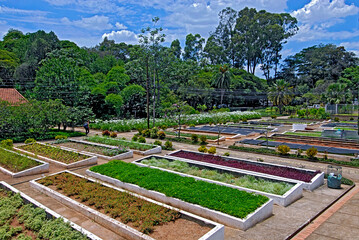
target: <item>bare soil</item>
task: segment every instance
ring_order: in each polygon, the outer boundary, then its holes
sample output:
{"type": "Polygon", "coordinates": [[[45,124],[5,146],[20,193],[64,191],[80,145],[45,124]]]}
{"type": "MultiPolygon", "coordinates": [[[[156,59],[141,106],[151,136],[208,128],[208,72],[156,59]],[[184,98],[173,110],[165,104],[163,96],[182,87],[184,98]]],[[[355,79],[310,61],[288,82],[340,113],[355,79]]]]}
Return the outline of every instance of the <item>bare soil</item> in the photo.
{"type": "Polygon", "coordinates": [[[98,154],[105,155],[103,151],[107,148],[102,147],[85,144],[73,142],[66,142],[64,143],[56,144],[57,146],[61,146],[75,149],[81,151],[85,151],[98,154]]]}

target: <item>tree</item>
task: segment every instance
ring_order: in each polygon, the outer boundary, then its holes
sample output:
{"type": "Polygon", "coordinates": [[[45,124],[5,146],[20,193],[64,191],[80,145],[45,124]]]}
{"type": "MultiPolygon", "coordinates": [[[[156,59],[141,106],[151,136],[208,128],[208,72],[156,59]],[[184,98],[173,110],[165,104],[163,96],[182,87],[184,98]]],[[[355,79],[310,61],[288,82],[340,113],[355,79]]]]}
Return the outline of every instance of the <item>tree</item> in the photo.
{"type": "Polygon", "coordinates": [[[352,99],[352,95],[351,91],[347,88],[347,84],[343,83],[333,83],[329,85],[326,92],[326,97],[328,102],[332,104],[347,103],[351,101],[352,99]]]}
{"type": "Polygon", "coordinates": [[[13,87],[14,85],[13,77],[15,70],[19,63],[19,60],[14,53],[10,52],[6,50],[1,50],[0,48],[0,86],[9,87],[13,87]]]}
{"type": "Polygon", "coordinates": [[[230,88],[230,84],[232,75],[230,71],[229,70],[228,66],[224,65],[219,67],[219,71],[214,75],[213,84],[216,88],[220,89],[221,93],[220,104],[221,106],[223,102],[223,97],[226,90],[230,88]]]}
{"type": "Polygon", "coordinates": [[[288,105],[291,101],[293,97],[292,91],[292,87],[288,86],[290,85],[282,79],[278,79],[275,84],[271,87],[270,87],[268,96],[269,100],[271,100],[273,104],[274,105],[278,106],[280,113],[281,115],[283,111],[283,109],[282,111],[284,105],[288,105]]]}
{"type": "Polygon", "coordinates": [[[180,41],[177,39],[173,41],[172,42],[170,47],[173,52],[173,53],[176,58],[180,58],[181,56],[181,50],[180,41]]]}
{"type": "Polygon", "coordinates": [[[130,78],[125,72],[125,71],[124,67],[120,66],[114,66],[108,73],[106,78],[106,82],[112,82],[117,84],[119,89],[123,89],[127,84],[130,80],[130,78]]]}
{"type": "Polygon", "coordinates": [[[200,34],[194,34],[196,35],[190,34],[189,33],[186,37],[183,59],[186,60],[192,60],[198,62],[201,58],[202,57],[203,45],[205,41],[204,38],[202,38],[200,34]]]}

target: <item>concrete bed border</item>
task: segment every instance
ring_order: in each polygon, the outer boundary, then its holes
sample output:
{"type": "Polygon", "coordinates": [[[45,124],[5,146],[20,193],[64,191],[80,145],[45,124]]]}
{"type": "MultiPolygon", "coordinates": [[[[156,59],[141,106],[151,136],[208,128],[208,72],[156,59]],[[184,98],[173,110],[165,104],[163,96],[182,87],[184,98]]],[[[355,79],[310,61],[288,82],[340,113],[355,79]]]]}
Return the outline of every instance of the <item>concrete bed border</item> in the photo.
{"type": "MultiPolygon", "coordinates": [[[[275,176],[275,177],[284,181],[301,183],[303,184],[303,188],[312,191],[324,184],[324,172],[321,172],[311,179],[311,182],[305,182],[293,179],[282,177],[275,176]]],[[[272,163],[259,162],[247,159],[229,157],[225,157],[218,155],[219,156],[229,160],[241,161],[246,162],[253,163],[257,165],[265,165],[269,166],[282,167],[294,169],[306,172],[311,172],[313,173],[317,171],[308,169],[302,168],[300,168],[278,164],[272,163]]],[[[236,168],[228,167],[224,167],[233,171],[238,171],[251,174],[255,173],[267,178],[273,178],[274,175],[267,174],[255,172],[255,171],[244,170],[236,168]]],[[[179,158],[180,159],[185,159],[178,157],[172,156],[169,154],[173,154],[181,151],[194,153],[208,156],[207,155],[207,154],[199,152],[197,152],[186,150],[180,149],[182,150],[177,150],[166,155],[166,156],[171,157],[179,158]]],[[[214,165],[218,166],[219,165],[213,164],[214,165]]],[[[195,161],[198,162],[200,161],[195,161]]]]}
{"type": "MultiPolygon", "coordinates": [[[[91,155],[99,157],[109,161],[114,160],[119,160],[123,159],[132,158],[133,156],[133,152],[132,150],[128,150],[127,152],[116,155],[111,157],[112,156],[108,156],[100,154],[84,151],[80,151],[79,153],[86,155],[91,155]]],[[[95,146],[108,148],[112,149],[116,149],[118,147],[96,143],[80,140],[70,139],[66,139],[72,142],[95,146]]],[[[66,147],[62,147],[63,149],[67,149],[71,151],[77,151],[77,150],[72,148],[66,147]]]]}
{"type": "Polygon", "coordinates": [[[206,163],[190,160],[179,158],[164,156],[159,156],[156,155],[148,157],[142,158],[131,163],[133,163],[139,166],[146,167],[154,168],[173,173],[183,176],[195,178],[195,179],[217,184],[233,188],[244,191],[266,196],[274,200],[274,204],[280,205],[285,207],[289,205],[302,197],[303,189],[303,184],[300,182],[287,181],[287,179],[281,179],[274,176],[270,178],[266,176],[259,174],[246,173],[239,171],[233,171],[222,166],[206,163]],[[283,195],[278,195],[261,191],[229,184],[209,179],[195,176],[175,171],[157,167],[151,166],[141,163],[141,161],[152,157],[164,158],[172,161],[176,160],[199,166],[206,167],[216,170],[224,171],[230,173],[245,175],[248,175],[269,180],[284,182],[294,184],[292,188],[283,195]]]}
{"type": "MultiPolygon", "coordinates": [[[[135,149],[130,149],[135,153],[141,155],[145,155],[143,156],[159,153],[163,152],[162,151],[162,147],[160,146],[156,146],[151,149],[144,151],[137,150],[135,149]]],[[[111,147],[113,148],[114,146],[104,144],[96,143],[99,146],[107,147],[111,147]]],[[[152,144],[140,143],[138,142],[137,143],[142,145],[155,146],[152,144]]],[[[119,140],[127,142],[131,142],[131,141],[119,139],[119,140]]],[[[93,142],[82,140],[82,141],[87,143],[91,143],[93,142]]],[[[114,140],[116,140],[115,138],[114,140]]]]}
{"type": "Polygon", "coordinates": [[[4,172],[3,173],[11,176],[14,178],[26,176],[30,175],[34,175],[47,172],[49,171],[49,163],[27,156],[23,154],[18,153],[7,149],[1,148],[4,149],[6,151],[28,158],[40,163],[42,164],[37,166],[15,173],[10,171],[3,167],[0,167],[0,172],[4,172]]]}
{"type": "MultiPolygon", "coordinates": [[[[70,198],[41,184],[36,182],[40,178],[30,181],[30,186],[43,193],[70,207],[75,210],[80,212],[91,219],[100,224],[120,235],[126,238],[140,240],[138,239],[150,240],[154,240],[154,238],[142,233],[135,229],[130,227],[127,225],[93,209],[70,198]]],[[[213,228],[199,239],[201,240],[220,240],[224,239],[224,226],[209,220],[167,205],[128,191],[115,187],[105,183],[99,183],[102,185],[122,192],[126,192],[134,196],[164,207],[174,210],[178,211],[185,216],[190,219],[201,222],[212,227],[213,228]]],[[[64,171],[52,174],[49,176],[66,172],[93,182],[98,182],[95,180],[70,171],[64,171]]]]}
{"type": "Polygon", "coordinates": [[[72,228],[77,231],[82,233],[92,240],[102,240],[101,238],[83,228],[69,220],[64,217],[63,216],[48,208],[34,199],[30,197],[22,192],[3,181],[1,181],[0,184],[0,188],[2,188],[8,191],[11,191],[15,193],[19,193],[24,202],[27,204],[29,203],[36,207],[44,209],[46,213],[47,217],[59,218],[63,218],[64,222],[69,223],[72,228]]]}
{"type": "MultiPolygon", "coordinates": [[[[55,165],[60,166],[66,168],[72,168],[97,164],[97,156],[93,156],[81,153],[80,154],[90,157],[83,160],[68,164],[45,157],[38,155],[35,154],[16,147],[14,147],[14,149],[22,152],[28,154],[35,156],[47,162],[53,163],[55,165]]],[[[53,146],[38,142],[36,143],[40,144],[45,145],[56,148],[59,148],[65,151],[67,151],[74,152],[74,151],[67,149],[69,148],[57,147],[53,146]]],[[[23,145],[22,145],[20,146],[25,146],[23,145]]]]}
{"type": "Polygon", "coordinates": [[[168,197],[164,194],[159,192],[154,191],[145,189],[134,184],[126,183],[116,179],[94,172],[90,170],[86,170],[86,174],[102,181],[107,182],[116,186],[127,190],[147,197],[155,200],[184,210],[225,225],[231,227],[246,230],[251,227],[272,215],[273,207],[273,201],[274,200],[270,199],[255,211],[254,213],[248,214],[246,218],[242,219],[234,217],[228,214],[223,213],[218,211],[209,209],[196,204],[189,203],[182,200],[176,198],[168,197]]]}

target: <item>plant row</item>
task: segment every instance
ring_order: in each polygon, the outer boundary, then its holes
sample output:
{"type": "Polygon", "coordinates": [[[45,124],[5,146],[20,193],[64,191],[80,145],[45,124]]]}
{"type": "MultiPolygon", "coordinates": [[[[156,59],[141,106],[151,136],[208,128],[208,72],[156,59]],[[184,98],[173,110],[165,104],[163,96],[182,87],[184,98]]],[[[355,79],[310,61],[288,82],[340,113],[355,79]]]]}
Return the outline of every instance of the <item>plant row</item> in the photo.
{"type": "MultiPolygon", "coordinates": [[[[194,138],[196,138],[196,137],[194,137],[192,137],[196,135],[198,140],[201,136],[205,136],[207,138],[205,139],[215,140],[219,137],[215,136],[202,134],[198,134],[184,133],[181,132],[181,137],[187,137],[191,138],[192,142],[194,138]]],[[[174,132],[169,131],[165,131],[165,132],[167,135],[178,136],[178,134],[174,132]]]]}
{"type": "Polygon", "coordinates": [[[318,172],[310,172],[293,168],[282,166],[276,166],[263,164],[259,163],[240,160],[234,160],[220,156],[216,155],[198,153],[185,151],[181,151],[170,154],[171,155],[177,157],[199,161],[230,167],[246,170],[282,177],[298,180],[305,182],[310,182],[311,180],[318,172]]]}
{"type": "Polygon", "coordinates": [[[74,198],[79,202],[103,212],[115,219],[117,219],[126,224],[131,223],[131,226],[146,234],[151,233],[156,225],[161,225],[167,222],[174,221],[180,217],[180,213],[178,212],[147,201],[134,196],[126,192],[122,192],[102,185],[96,182],[88,181],[87,179],[79,177],[69,173],[64,172],[59,174],[49,176],[37,181],[45,186],[54,186],[57,190],[70,197],[74,198]]]}
{"type": "Polygon", "coordinates": [[[55,147],[47,145],[36,143],[32,143],[30,144],[24,145],[17,147],[19,148],[32,153],[55,160],[61,162],[68,164],[80,161],[85,159],[89,157],[88,156],[78,153],[65,150],[55,147]]]}
{"type": "Polygon", "coordinates": [[[176,160],[174,161],[170,161],[166,159],[153,157],[150,159],[146,159],[141,161],[141,163],[151,166],[172,170],[183,173],[195,176],[209,179],[238,186],[247,188],[278,195],[283,195],[295,185],[283,182],[276,182],[263,179],[248,175],[240,176],[236,176],[232,174],[226,173],[222,173],[218,171],[214,170],[210,170],[205,168],[200,169],[199,167],[191,166],[185,162],[176,160]]]}
{"type": "MultiPolygon", "coordinates": [[[[132,130],[141,129],[147,129],[147,119],[143,118],[141,119],[120,120],[100,121],[95,122],[90,125],[94,128],[104,130],[117,131],[124,132],[132,130]]],[[[220,113],[222,117],[225,122],[238,122],[244,119],[253,119],[262,117],[258,112],[242,112],[238,111],[236,112],[226,112],[220,113]]],[[[181,118],[183,119],[182,124],[192,125],[191,124],[197,125],[200,124],[205,124],[213,122],[213,117],[217,114],[206,113],[201,114],[186,115],[181,118]]],[[[161,126],[171,127],[175,126],[179,123],[175,118],[159,118],[155,120],[156,126],[163,127],[161,126]]]]}
{"type": "Polygon", "coordinates": [[[183,177],[177,174],[167,172],[156,169],[136,166],[137,165],[120,161],[112,161],[108,163],[90,168],[90,170],[119,180],[123,182],[137,185],[148,190],[156,191],[164,194],[169,197],[173,197],[187,202],[195,204],[240,218],[244,218],[249,214],[253,212],[269,200],[267,197],[250,193],[243,191],[202,181],[195,180],[194,178],[188,177],[183,177]]]}
{"type": "Polygon", "coordinates": [[[16,239],[20,240],[45,239],[63,240],[61,239],[85,240],[88,238],[81,233],[72,229],[69,223],[65,223],[61,218],[55,219],[48,219],[45,210],[39,208],[35,208],[30,204],[25,205],[20,195],[0,189],[0,239],[16,239]]]}
{"type": "Polygon", "coordinates": [[[116,139],[105,137],[95,136],[91,136],[93,137],[86,137],[85,140],[87,141],[104,144],[114,146],[118,146],[137,150],[144,151],[151,149],[155,147],[154,145],[138,143],[138,142],[124,140],[120,139],[116,139]]]}
{"type": "MultiPolygon", "coordinates": [[[[313,158],[310,158],[306,156],[298,154],[287,154],[286,157],[301,159],[312,161],[316,161],[320,162],[329,163],[347,166],[358,167],[359,167],[359,160],[355,159],[353,159],[350,161],[342,161],[328,158],[325,154],[322,159],[317,157],[313,158]]],[[[278,152],[273,149],[261,148],[253,148],[249,147],[237,146],[230,145],[229,148],[233,150],[237,150],[241,151],[257,153],[261,154],[272,155],[283,156],[278,152]]]]}
{"type": "Polygon", "coordinates": [[[41,163],[27,157],[23,156],[20,155],[13,152],[8,151],[2,148],[0,148],[0,166],[3,167],[8,170],[15,173],[18,172],[40,165],[41,163]]]}
{"type": "Polygon", "coordinates": [[[107,156],[113,156],[121,154],[126,152],[128,151],[124,148],[119,147],[114,149],[100,146],[98,146],[87,144],[75,142],[71,142],[70,140],[59,140],[54,143],[55,144],[62,144],[62,146],[78,149],[78,150],[91,152],[104,155],[107,156]]]}

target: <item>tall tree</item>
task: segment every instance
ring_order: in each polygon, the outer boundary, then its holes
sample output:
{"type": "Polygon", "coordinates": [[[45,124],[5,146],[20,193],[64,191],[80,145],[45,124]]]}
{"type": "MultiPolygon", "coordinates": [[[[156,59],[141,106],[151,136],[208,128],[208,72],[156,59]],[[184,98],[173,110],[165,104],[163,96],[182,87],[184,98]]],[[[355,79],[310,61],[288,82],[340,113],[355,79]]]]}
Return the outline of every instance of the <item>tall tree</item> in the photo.
{"type": "Polygon", "coordinates": [[[268,96],[269,100],[271,100],[274,105],[278,106],[280,113],[282,114],[284,105],[288,105],[291,101],[293,97],[292,89],[287,82],[282,79],[278,79],[275,84],[271,87],[270,87],[268,96]]]}
{"type": "Polygon", "coordinates": [[[186,60],[191,60],[199,62],[202,56],[203,49],[203,45],[205,41],[204,38],[202,38],[200,34],[194,34],[196,35],[190,34],[189,33],[186,37],[184,52],[183,59],[186,60]]]}
{"type": "Polygon", "coordinates": [[[220,89],[221,93],[220,104],[221,106],[223,103],[223,97],[226,90],[230,88],[231,80],[232,75],[227,65],[224,65],[219,67],[219,71],[214,75],[213,84],[216,88],[220,89]]]}
{"type": "Polygon", "coordinates": [[[173,53],[176,58],[180,58],[181,56],[181,50],[180,41],[178,39],[174,39],[176,40],[173,40],[170,47],[173,52],[173,53]]]}

